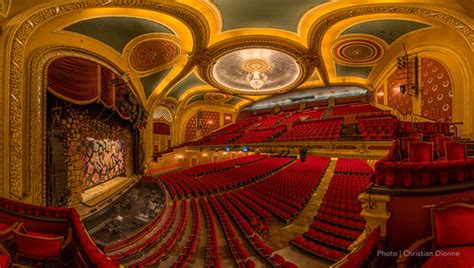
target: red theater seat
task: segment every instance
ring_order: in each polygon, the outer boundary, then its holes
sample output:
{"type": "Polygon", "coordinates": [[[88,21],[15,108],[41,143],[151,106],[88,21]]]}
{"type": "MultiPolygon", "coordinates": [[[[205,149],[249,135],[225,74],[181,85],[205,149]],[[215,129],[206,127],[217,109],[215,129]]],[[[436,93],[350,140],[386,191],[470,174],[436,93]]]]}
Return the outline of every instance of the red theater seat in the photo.
{"type": "Polygon", "coordinates": [[[409,162],[432,162],[433,160],[433,143],[429,142],[412,142],[408,143],[408,158],[409,162]]]}
{"type": "MultiPolygon", "coordinates": [[[[415,253],[425,249],[431,248],[436,251],[422,267],[436,268],[441,267],[471,267],[474,263],[474,229],[470,227],[474,225],[474,205],[465,203],[452,203],[443,207],[435,208],[431,210],[433,236],[416,241],[407,249],[403,252],[411,253],[415,253]]],[[[415,254],[404,254],[397,259],[397,267],[402,268],[413,266],[411,262],[418,256],[415,254]]]]}
{"type": "Polygon", "coordinates": [[[437,150],[439,159],[444,159],[446,156],[446,150],[445,143],[451,142],[454,140],[450,138],[448,138],[440,137],[436,139],[436,144],[435,142],[436,150],[437,150]]]}
{"type": "Polygon", "coordinates": [[[455,142],[448,142],[446,143],[445,144],[445,149],[447,160],[462,160],[466,159],[466,145],[465,143],[455,142]]]}
{"type": "Polygon", "coordinates": [[[11,259],[9,254],[7,250],[0,244],[0,268],[5,268],[10,266],[11,259]]]}
{"type": "Polygon", "coordinates": [[[406,137],[402,138],[402,157],[403,159],[407,159],[408,157],[408,144],[412,142],[420,142],[421,140],[421,138],[419,137],[406,137]]]}
{"type": "Polygon", "coordinates": [[[57,234],[44,233],[32,232],[28,232],[22,225],[21,230],[13,230],[13,232],[16,244],[16,257],[21,256],[33,259],[59,259],[62,251],[65,250],[72,240],[72,229],[69,227],[65,238],[63,235],[57,234]]]}

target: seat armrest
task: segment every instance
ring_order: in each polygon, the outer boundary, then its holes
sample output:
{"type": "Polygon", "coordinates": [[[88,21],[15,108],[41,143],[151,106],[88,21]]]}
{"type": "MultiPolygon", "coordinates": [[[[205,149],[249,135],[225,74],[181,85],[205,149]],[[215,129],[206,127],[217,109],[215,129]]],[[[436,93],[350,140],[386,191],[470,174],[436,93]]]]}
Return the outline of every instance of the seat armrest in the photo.
{"type": "Polygon", "coordinates": [[[72,229],[73,228],[69,227],[68,228],[65,240],[62,247],[62,250],[66,249],[71,243],[73,238],[73,234],[72,229]]]}
{"type": "Polygon", "coordinates": [[[408,263],[412,257],[411,254],[405,254],[403,253],[410,252],[414,252],[425,246],[429,243],[430,243],[434,240],[434,236],[429,236],[431,237],[421,239],[416,241],[412,244],[406,249],[403,252],[397,259],[397,268],[404,268],[408,267],[408,263]]]}

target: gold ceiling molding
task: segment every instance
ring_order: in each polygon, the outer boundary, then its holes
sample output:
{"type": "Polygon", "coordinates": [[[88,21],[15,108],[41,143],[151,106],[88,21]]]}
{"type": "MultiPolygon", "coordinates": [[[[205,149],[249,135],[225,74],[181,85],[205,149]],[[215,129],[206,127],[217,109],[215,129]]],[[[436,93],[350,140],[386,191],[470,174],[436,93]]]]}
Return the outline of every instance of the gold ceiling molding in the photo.
{"type": "MultiPolygon", "coordinates": [[[[299,43],[283,38],[272,36],[255,36],[245,36],[237,37],[222,41],[211,46],[200,54],[195,55],[196,62],[199,66],[198,70],[200,75],[206,82],[215,87],[223,90],[231,94],[236,93],[234,89],[225,87],[216,80],[212,73],[214,65],[219,58],[231,52],[252,48],[265,48],[279,51],[288,55],[295,59],[300,69],[300,73],[294,82],[278,90],[278,93],[282,93],[298,86],[308,79],[320,62],[318,56],[309,51],[299,43]]],[[[248,95],[258,95],[258,92],[249,92],[248,95]]],[[[247,94],[239,92],[239,94],[247,94]]]]}
{"type": "MultiPolygon", "coordinates": [[[[209,34],[206,20],[199,12],[188,6],[180,3],[168,1],[159,3],[153,2],[129,1],[125,0],[117,1],[76,1],[62,4],[54,3],[54,5],[48,3],[29,10],[18,16],[18,23],[10,23],[4,34],[11,34],[12,38],[8,40],[6,46],[11,48],[9,60],[5,73],[9,73],[6,83],[9,104],[8,111],[9,138],[6,149],[9,153],[8,160],[8,177],[10,180],[10,196],[15,197],[17,199],[22,197],[21,187],[21,182],[25,172],[23,167],[26,160],[25,149],[22,142],[23,138],[24,128],[22,124],[22,119],[25,112],[23,88],[24,66],[26,63],[25,47],[31,34],[44,22],[55,18],[66,13],[75,12],[90,8],[123,7],[128,7],[140,9],[145,9],[171,15],[179,19],[190,28],[192,29],[193,37],[195,44],[194,51],[201,51],[206,47],[209,39],[209,34]]],[[[181,77],[192,69],[185,68],[180,74],[167,85],[168,88],[181,79],[181,77]]]]}
{"type": "MultiPolygon", "coordinates": [[[[422,7],[399,4],[373,4],[357,6],[352,6],[336,10],[326,13],[313,22],[308,33],[308,46],[311,51],[320,51],[321,49],[323,38],[328,30],[330,28],[337,23],[346,19],[361,16],[376,14],[408,14],[417,16],[421,18],[436,20],[444,23],[448,25],[458,32],[468,42],[471,47],[474,47],[474,31],[472,27],[460,19],[452,15],[433,9],[422,7]]],[[[320,64],[320,69],[321,79],[327,84],[329,79],[325,64],[320,64]]]]}
{"type": "Polygon", "coordinates": [[[220,104],[224,103],[229,100],[233,98],[231,97],[233,96],[221,93],[206,93],[204,96],[205,101],[206,101],[211,104],[222,103],[220,104]]]}
{"type": "Polygon", "coordinates": [[[370,66],[374,65],[383,57],[385,53],[385,49],[384,42],[380,42],[377,38],[373,38],[373,36],[368,35],[356,34],[358,35],[351,34],[339,38],[335,41],[333,46],[331,52],[335,61],[341,64],[359,66],[370,66]]]}

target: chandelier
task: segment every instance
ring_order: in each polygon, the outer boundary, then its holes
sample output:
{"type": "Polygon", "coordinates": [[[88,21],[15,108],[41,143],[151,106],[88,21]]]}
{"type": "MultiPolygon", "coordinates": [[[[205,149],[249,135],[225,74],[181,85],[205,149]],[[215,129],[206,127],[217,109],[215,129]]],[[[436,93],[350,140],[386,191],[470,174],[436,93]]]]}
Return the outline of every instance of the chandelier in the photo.
{"type": "Polygon", "coordinates": [[[260,59],[252,59],[245,61],[243,65],[243,69],[247,72],[246,79],[247,82],[249,86],[255,90],[259,90],[260,89],[264,86],[266,81],[268,80],[268,75],[264,72],[269,69],[269,65],[264,60],[260,59]]]}
{"type": "Polygon", "coordinates": [[[248,72],[246,79],[250,87],[251,87],[256,90],[258,90],[263,87],[265,83],[268,79],[268,76],[263,72],[258,71],[254,71],[249,73],[248,72]]]}

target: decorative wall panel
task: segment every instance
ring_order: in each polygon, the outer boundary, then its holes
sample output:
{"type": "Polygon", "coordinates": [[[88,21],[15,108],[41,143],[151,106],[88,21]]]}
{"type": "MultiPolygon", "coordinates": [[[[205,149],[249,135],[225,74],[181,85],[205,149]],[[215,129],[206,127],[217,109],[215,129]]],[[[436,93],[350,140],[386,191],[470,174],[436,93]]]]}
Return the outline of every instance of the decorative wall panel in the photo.
{"type": "Polygon", "coordinates": [[[421,58],[421,83],[422,107],[421,111],[423,116],[431,119],[443,122],[448,121],[452,121],[452,100],[453,96],[452,83],[448,72],[444,66],[438,61],[428,58],[421,58]]]}
{"type": "Polygon", "coordinates": [[[186,126],[185,135],[185,141],[189,141],[196,138],[197,121],[197,117],[195,113],[189,120],[186,126]]]}
{"type": "Polygon", "coordinates": [[[382,104],[384,104],[384,90],[382,85],[381,87],[379,87],[376,91],[376,97],[377,103],[382,104]]]}
{"type": "Polygon", "coordinates": [[[200,126],[201,132],[201,136],[204,136],[209,134],[214,130],[220,127],[220,114],[219,112],[207,111],[202,111],[198,113],[198,129],[200,126]]]}
{"type": "Polygon", "coordinates": [[[387,81],[388,91],[388,106],[397,109],[400,113],[405,114],[412,113],[413,110],[412,97],[407,94],[408,93],[402,94],[400,91],[400,86],[406,83],[404,78],[403,80],[405,70],[395,70],[389,77],[387,81]]]}

